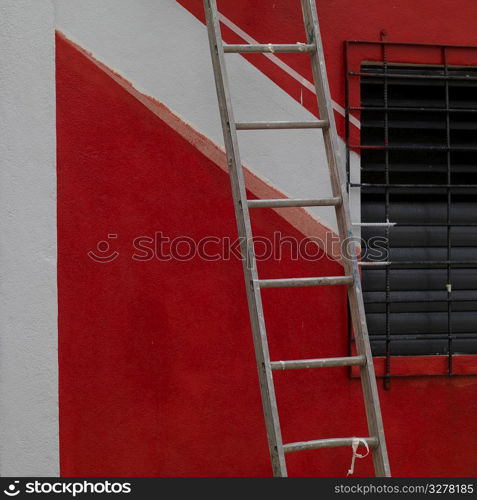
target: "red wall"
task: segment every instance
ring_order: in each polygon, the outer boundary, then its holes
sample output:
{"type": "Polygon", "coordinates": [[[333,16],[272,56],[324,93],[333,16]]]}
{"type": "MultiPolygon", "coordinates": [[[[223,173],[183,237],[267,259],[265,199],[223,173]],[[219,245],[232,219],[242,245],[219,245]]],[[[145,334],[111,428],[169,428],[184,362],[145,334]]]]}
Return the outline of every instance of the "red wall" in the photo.
{"type": "MultiPolygon", "coordinates": [[[[270,471],[241,267],[239,260],[208,262],[196,258],[188,262],[131,261],[132,239],[159,231],[171,237],[186,235],[198,240],[204,236],[237,237],[227,176],[65,41],[58,37],[58,176],[61,470],[63,475],[268,475],[270,471]],[[108,265],[94,262],[86,254],[111,232],[119,235],[112,243],[120,256],[108,265]]],[[[344,290],[331,287],[326,289],[269,290],[264,295],[273,358],[342,354],[346,353],[344,290]]],[[[322,397],[315,394],[316,373],[298,373],[277,379],[287,441],[313,437],[318,432],[332,436],[337,415],[346,411],[346,399],[335,398],[331,372],[325,375],[327,397],[336,399],[336,407],[328,410],[330,424],[321,425],[322,397]]],[[[269,261],[260,266],[261,275],[271,277],[341,274],[341,267],[325,258],[317,263],[291,262],[286,255],[282,262],[269,261]]],[[[299,234],[270,210],[259,210],[253,218],[255,234],[272,238],[274,230],[299,238],[299,234]]],[[[317,468],[314,454],[298,459],[308,465],[299,469],[310,474],[317,468]]],[[[338,375],[347,394],[351,389],[343,371],[338,375]]],[[[342,471],[348,466],[347,453],[343,453],[342,471]]]]}
{"type": "MultiPolygon", "coordinates": [[[[159,231],[170,237],[185,235],[197,240],[207,235],[236,237],[236,233],[227,175],[64,40],[57,40],[58,144],[58,189],[60,421],[61,470],[63,476],[187,476],[269,476],[270,470],[240,262],[236,260],[208,262],[196,258],[188,262],[132,261],[132,239],[159,231]],[[112,263],[100,264],[86,255],[111,233],[119,235],[110,245],[120,254],[112,263]]],[[[391,392],[380,391],[393,475],[400,476],[474,476],[477,465],[477,378],[470,377],[450,378],[393,379],[391,392]]],[[[359,381],[349,379],[345,368],[277,373],[276,384],[285,441],[366,434],[359,381]]],[[[272,360],[346,355],[346,310],[343,289],[321,288],[264,291],[272,360]]],[[[365,2],[377,15],[364,15],[363,2],[321,2],[322,23],[326,33],[326,16],[333,14],[341,30],[333,46],[339,51],[341,38],[375,38],[380,28],[408,30],[407,37],[417,41],[423,23],[402,27],[403,11],[391,7],[408,5],[407,14],[416,9],[415,2],[365,2]]],[[[290,454],[288,460],[290,475],[344,476],[352,454],[348,448],[290,454]]],[[[280,263],[270,260],[260,264],[261,277],[340,275],[340,266],[325,258],[317,262],[293,262],[287,254],[280,263]]],[[[255,234],[271,237],[274,230],[300,238],[298,232],[272,211],[258,210],[253,219],[255,234]]],[[[262,24],[237,17],[247,10],[242,2],[234,20],[258,39],[262,24]]],[[[302,39],[287,31],[291,23],[280,26],[278,42],[302,39]]],[[[372,475],[370,458],[358,462],[356,475],[372,475]]],[[[438,38],[448,43],[461,36],[446,29],[438,38]]],[[[439,33],[437,27],[426,29],[427,37],[439,33]]],[[[295,11],[276,1],[287,15],[295,11]]],[[[268,0],[253,7],[268,6],[268,0]]]]}

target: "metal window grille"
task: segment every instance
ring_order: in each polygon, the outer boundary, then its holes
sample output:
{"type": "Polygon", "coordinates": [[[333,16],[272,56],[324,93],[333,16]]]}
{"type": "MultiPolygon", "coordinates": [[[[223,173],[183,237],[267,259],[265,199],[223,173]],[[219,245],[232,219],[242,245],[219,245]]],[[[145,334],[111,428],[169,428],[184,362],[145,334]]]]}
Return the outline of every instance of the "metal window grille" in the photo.
{"type": "Polygon", "coordinates": [[[359,189],[361,200],[361,236],[366,243],[377,236],[386,242],[387,261],[379,265],[363,265],[363,288],[369,330],[374,354],[387,357],[385,379],[391,377],[391,357],[397,355],[447,355],[447,375],[453,375],[453,359],[456,354],[477,354],[477,68],[453,64],[449,60],[450,46],[432,46],[434,64],[415,63],[407,64],[399,50],[398,62],[394,62],[391,49],[397,46],[418,50],[428,46],[383,42],[374,43],[372,60],[351,68],[348,59],[351,47],[374,42],[347,42],[346,95],[346,121],[347,167],[350,189],[359,189]],[[351,151],[360,152],[361,160],[358,182],[352,174],[351,151]],[[361,134],[351,132],[350,117],[360,116],[361,134]]]}

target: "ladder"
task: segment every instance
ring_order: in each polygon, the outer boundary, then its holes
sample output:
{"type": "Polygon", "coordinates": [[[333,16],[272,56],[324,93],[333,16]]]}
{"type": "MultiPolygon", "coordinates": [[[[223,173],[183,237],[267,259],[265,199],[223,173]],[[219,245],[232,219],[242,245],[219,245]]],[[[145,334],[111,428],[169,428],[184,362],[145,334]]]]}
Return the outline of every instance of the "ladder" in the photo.
{"type": "Polygon", "coordinates": [[[234,205],[236,219],[241,245],[241,251],[251,325],[269,448],[274,476],[287,477],[286,453],[313,449],[346,446],[356,447],[356,437],[325,439],[283,444],[272,372],[278,370],[320,368],[346,366],[359,366],[368,426],[369,437],[358,438],[371,449],[376,476],[390,477],[390,472],[372,356],[367,329],[357,257],[354,252],[342,259],[345,270],[345,276],[331,277],[277,279],[259,279],[253,244],[249,209],[262,207],[335,206],[340,241],[352,236],[346,188],[338,153],[338,140],[327,77],[316,8],[314,0],[301,0],[303,14],[308,43],[286,44],[224,45],[222,40],[219,15],[216,0],[204,0],[208,33],[234,205]],[[261,288],[309,286],[319,286],[323,285],[341,285],[347,287],[349,305],[356,344],[357,355],[348,357],[281,361],[270,361],[267,336],[261,297],[261,288]],[[247,200],[245,184],[238,143],[237,130],[286,129],[309,128],[322,129],[333,194],[329,199],[283,199],[247,200]],[[270,122],[236,123],[234,119],[224,54],[231,53],[253,53],[308,53],[310,57],[320,116],[319,120],[304,122],[270,122]]]}

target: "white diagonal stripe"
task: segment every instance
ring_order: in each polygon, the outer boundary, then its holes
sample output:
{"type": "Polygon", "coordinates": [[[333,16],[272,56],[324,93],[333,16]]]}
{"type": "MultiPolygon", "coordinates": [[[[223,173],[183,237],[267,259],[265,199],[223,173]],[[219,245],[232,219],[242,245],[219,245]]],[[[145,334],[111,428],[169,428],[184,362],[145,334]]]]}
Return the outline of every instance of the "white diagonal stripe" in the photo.
{"type": "MultiPolygon", "coordinates": [[[[273,54],[265,53],[264,55],[271,61],[290,76],[300,83],[300,84],[313,93],[316,94],[315,85],[305,78],[275,55],[273,54]]],[[[223,14],[219,14],[220,21],[237,35],[249,44],[257,44],[260,43],[249,35],[238,26],[225,16],[223,14]]],[[[345,109],[333,100],[332,101],[332,105],[333,109],[343,116],[345,116],[345,109]]],[[[350,114],[350,123],[359,129],[361,128],[360,121],[350,114]]]]}

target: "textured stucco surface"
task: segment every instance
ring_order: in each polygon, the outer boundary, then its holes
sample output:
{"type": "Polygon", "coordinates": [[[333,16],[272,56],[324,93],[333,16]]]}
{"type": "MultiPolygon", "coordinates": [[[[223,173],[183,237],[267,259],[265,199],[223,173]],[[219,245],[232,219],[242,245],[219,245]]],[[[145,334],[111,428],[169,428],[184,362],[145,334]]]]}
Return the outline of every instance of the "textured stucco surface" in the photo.
{"type": "MultiPolygon", "coordinates": [[[[240,263],[236,259],[212,261],[194,257],[185,261],[131,260],[131,240],[139,234],[152,236],[158,228],[166,235],[187,235],[197,242],[205,235],[233,236],[236,232],[226,174],[82,53],[59,37],[57,58],[60,358],[61,471],[66,476],[237,476],[270,475],[270,470],[240,263]],[[117,250],[117,259],[105,265],[87,258],[86,250],[112,231],[118,235],[102,258],[117,250]]],[[[407,377],[393,379],[390,392],[379,386],[392,469],[395,476],[472,476],[476,469],[475,417],[477,401],[475,377],[407,377]],[[409,455],[409,435],[413,436],[415,452],[409,455]]],[[[263,299],[272,359],[308,359],[312,357],[344,356],[348,351],[344,287],[307,287],[295,289],[264,290],[263,299]]],[[[342,368],[329,370],[302,370],[274,375],[285,442],[343,435],[343,428],[356,435],[367,435],[359,380],[342,368]]],[[[351,458],[351,448],[291,454],[287,459],[290,475],[338,477],[346,474],[351,458]]],[[[295,260],[285,251],[279,260],[269,259],[257,263],[261,277],[332,275],[343,271],[336,262],[295,260]]],[[[298,233],[274,212],[264,210],[253,213],[254,233],[271,239],[274,230],[300,238],[298,233]]],[[[356,462],[356,476],[372,475],[371,457],[356,462]]],[[[423,356],[420,364],[426,373],[433,364],[432,356],[423,356]]],[[[393,371],[403,367],[403,358],[393,357],[393,371]]],[[[377,363],[382,374],[382,357],[377,363]]]]}
{"type": "Polygon", "coordinates": [[[56,224],[54,33],[54,6],[51,0],[1,0],[0,5],[0,182],[1,232],[0,253],[0,299],[2,324],[0,335],[0,475],[5,476],[50,476],[58,474],[57,351],[56,224]]]}
{"type": "MultiPolygon", "coordinates": [[[[198,242],[209,236],[236,240],[236,229],[227,174],[72,45],[57,37],[58,240],[61,473],[66,476],[254,476],[271,475],[240,259],[220,253],[218,261],[206,259],[202,252],[187,259],[134,259],[131,252],[134,238],[160,231],[166,236],[184,235],[198,242]],[[111,263],[99,263],[86,255],[99,240],[112,233],[118,234],[108,252],[96,252],[96,256],[108,258],[113,250],[118,252],[111,263]]],[[[264,292],[263,301],[272,359],[306,359],[315,353],[343,355],[347,352],[345,287],[308,287],[264,292]]],[[[326,393],[336,393],[334,371],[327,371],[321,390],[316,387],[316,372],[303,370],[298,388],[288,382],[293,379],[276,376],[277,393],[283,402],[281,417],[288,441],[300,440],[314,426],[327,429],[327,435],[339,435],[339,419],[319,411],[326,393]]],[[[262,258],[257,266],[262,277],[332,275],[343,273],[340,264],[319,254],[315,259],[293,259],[290,244],[285,244],[277,258],[262,258]]],[[[274,231],[301,241],[300,233],[272,210],[258,210],[252,215],[255,233],[272,241],[274,231]]],[[[320,469],[309,462],[291,469],[308,475],[320,469]]],[[[345,397],[333,407],[335,413],[350,406],[345,397]]],[[[349,384],[345,368],[339,373],[341,383],[349,384]]],[[[341,450],[344,462],[349,463],[349,450],[341,450]]],[[[337,464],[331,475],[341,472],[337,464]]]]}

